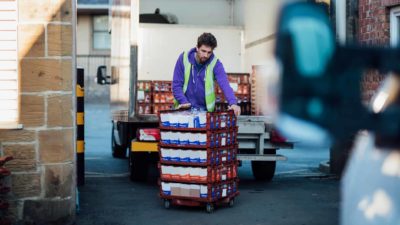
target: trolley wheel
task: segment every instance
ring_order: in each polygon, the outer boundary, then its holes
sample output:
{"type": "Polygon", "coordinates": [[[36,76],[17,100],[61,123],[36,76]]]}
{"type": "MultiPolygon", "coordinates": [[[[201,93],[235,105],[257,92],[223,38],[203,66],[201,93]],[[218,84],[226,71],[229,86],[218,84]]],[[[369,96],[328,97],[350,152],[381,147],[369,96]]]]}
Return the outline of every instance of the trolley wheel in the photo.
{"type": "Polygon", "coordinates": [[[234,205],[234,198],[231,198],[229,201],[229,207],[233,207],[234,205]]]}
{"type": "Polygon", "coordinates": [[[207,213],[212,213],[214,210],[214,205],[210,203],[207,203],[206,208],[207,213]]]}
{"type": "Polygon", "coordinates": [[[164,205],[165,209],[169,209],[171,205],[171,204],[170,200],[166,199],[164,201],[164,205]]]}

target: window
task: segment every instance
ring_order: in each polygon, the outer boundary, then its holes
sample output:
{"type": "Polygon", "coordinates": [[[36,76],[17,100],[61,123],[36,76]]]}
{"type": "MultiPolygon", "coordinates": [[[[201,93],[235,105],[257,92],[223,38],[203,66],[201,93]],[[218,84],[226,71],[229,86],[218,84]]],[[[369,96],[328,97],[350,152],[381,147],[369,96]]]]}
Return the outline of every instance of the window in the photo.
{"type": "Polygon", "coordinates": [[[19,103],[19,87],[17,47],[17,27],[18,21],[17,0],[10,0],[8,1],[0,1],[0,128],[17,128],[18,123],[19,103]]]}
{"type": "Polygon", "coordinates": [[[396,8],[392,8],[390,12],[390,37],[391,45],[394,46],[398,46],[400,41],[400,7],[394,7],[396,8]]]}
{"type": "Polygon", "coordinates": [[[110,39],[110,35],[108,31],[108,23],[109,25],[108,17],[107,15],[103,15],[101,16],[94,16],[93,19],[93,49],[98,50],[109,50],[110,48],[111,41],[110,39]]]}

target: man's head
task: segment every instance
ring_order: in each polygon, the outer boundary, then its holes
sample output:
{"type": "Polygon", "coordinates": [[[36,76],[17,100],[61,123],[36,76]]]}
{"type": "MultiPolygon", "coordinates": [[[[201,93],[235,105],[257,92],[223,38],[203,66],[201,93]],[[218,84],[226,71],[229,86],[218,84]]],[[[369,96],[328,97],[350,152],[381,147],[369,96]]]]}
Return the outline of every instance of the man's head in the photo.
{"type": "Polygon", "coordinates": [[[204,33],[198,37],[197,46],[196,45],[197,54],[196,56],[199,62],[199,63],[203,64],[209,59],[213,52],[214,48],[218,47],[217,46],[217,41],[215,37],[210,33],[204,33]]]}

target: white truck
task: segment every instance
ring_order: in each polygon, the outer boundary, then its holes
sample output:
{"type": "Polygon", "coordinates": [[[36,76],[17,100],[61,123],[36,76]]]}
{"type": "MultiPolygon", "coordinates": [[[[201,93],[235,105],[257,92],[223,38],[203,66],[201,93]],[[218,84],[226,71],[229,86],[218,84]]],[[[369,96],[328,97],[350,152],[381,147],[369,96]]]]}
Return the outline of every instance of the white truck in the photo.
{"type": "MultiPolygon", "coordinates": [[[[165,1],[157,0],[113,0],[110,9],[111,55],[111,75],[108,79],[103,72],[98,75],[98,84],[110,84],[111,92],[112,127],[111,134],[113,157],[125,157],[129,148],[129,162],[132,181],[146,179],[149,163],[158,161],[157,143],[137,141],[135,132],[140,128],[158,128],[158,119],[156,115],[140,115],[136,113],[137,85],[138,80],[172,80],[174,66],[180,53],[194,47],[198,36],[204,32],[211,32],[216,36],[218,43],[215,53],[224,64],[226,71],[231,72],[249,73],[253,64],[262,64],[268,58],[267,53],[273,45],[274,33],[274,23],[267,19],[274,19],[280,1],[211,0],[192,0],[188,1],[174,0],[165,1]],[[143,14],[147,12],[153,12],[156,8],[160,8],[154,13],[143,14]],[[165,10],[169,14],[162,14],[165,10]],[[265,7],[263,11],[259,9],[265,7]]],[[[259,180],[271,180],[275,174],[276,161],[287,160],[285,156],[275,154],[279,148],[292,148],[293,144],[285,141],[277,143],[271,141],[270,132],[273,128],[265,116],[256,116],[248,115],[238,117],[238,140],[239,144],[238,155],[238,160],[251,162],[254,177],[259,180]]]]}

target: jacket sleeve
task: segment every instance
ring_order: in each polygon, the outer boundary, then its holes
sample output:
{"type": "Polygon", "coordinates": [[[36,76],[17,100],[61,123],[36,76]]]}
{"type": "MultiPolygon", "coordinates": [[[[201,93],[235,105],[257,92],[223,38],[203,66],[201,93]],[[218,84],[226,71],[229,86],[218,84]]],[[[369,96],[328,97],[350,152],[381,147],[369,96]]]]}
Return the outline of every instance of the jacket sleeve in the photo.
{"type": "Polygon", "coordinates": [[[214,70],[215,78],[219,86],[224,94],[225,98],[228,102],[229,105],[237,104],[237,100],[231,87],[228,80],[227,75],[224,68],[222,63],[218,60],[214,68],[214,70]]]}
{"type": "Polygon", "coordinates": [[[175,66],[172,84],[172,89],[174,97],[178,102],[180,104],[182,104],[189,103],[189,102],[183,92],[184,78],[184,73],[183,56],[183,52],[179,57],[177,61],[175,66]]]}

